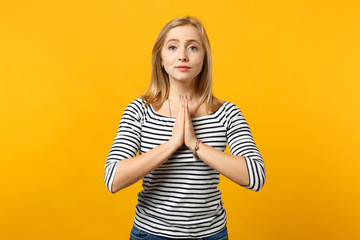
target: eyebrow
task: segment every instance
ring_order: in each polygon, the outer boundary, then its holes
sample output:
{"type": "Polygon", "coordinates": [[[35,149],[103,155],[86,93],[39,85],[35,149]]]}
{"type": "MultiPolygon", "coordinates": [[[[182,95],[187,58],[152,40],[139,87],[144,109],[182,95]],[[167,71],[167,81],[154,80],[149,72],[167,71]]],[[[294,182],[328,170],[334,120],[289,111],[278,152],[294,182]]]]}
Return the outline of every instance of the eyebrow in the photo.
{"type": "MultiPolygon", "coordinates": [[[[186,40],[186,42],[195,42],[200,45],[200,43],[194,39],[188,39],[190,40],[186,40]]],[[[169,39],[166,43],[166,44],[172,41],[180,42],[179,41],[178,39],[169,39]]]]}

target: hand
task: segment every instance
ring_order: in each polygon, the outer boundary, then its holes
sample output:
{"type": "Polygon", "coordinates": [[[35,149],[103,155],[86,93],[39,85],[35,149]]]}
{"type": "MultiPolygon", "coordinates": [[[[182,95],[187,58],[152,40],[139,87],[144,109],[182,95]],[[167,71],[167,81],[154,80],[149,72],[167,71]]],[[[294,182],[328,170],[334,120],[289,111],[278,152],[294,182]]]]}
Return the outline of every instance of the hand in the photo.
{"type": "Polygon", "coordinates": [[[184,142],[187,147],[192,151],[194,150],[197,139],[193,126],[191,118],[189,111],[188,103],[189,99],[185,97],[184,101],[185,105],[184,106],[185,110],[184,115],[184,142]]]}
{"type": "Polygon", "coordinates": [[[179,106],[177,115],[172,131],[172,136],[170,140],[170,141],[174,143],[177,148],[181,147],[184,143],[184,128],[185,124],[184,119],[184,99],[181,95],[181,97],[179,97],[179,106]]]}

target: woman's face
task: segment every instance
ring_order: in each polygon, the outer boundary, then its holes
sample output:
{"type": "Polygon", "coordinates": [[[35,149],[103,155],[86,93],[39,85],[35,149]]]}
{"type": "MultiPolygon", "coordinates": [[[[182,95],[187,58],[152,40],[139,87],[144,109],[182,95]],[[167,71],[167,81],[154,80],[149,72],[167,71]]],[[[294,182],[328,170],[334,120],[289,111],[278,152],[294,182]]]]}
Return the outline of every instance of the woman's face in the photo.
{"type": "Polygon", "coordinates": [[[183,81],[191,81],[196,78],[202,69],[204,58],[204,49],[201,43],[201,37],[198,31],[194,26],[190,25],[183,26],[179,26],[174,28],[169,31],[165,39],[165,41],[161,51],[161,63],[167,73],[168,73],[170,80],[183,81]]]}

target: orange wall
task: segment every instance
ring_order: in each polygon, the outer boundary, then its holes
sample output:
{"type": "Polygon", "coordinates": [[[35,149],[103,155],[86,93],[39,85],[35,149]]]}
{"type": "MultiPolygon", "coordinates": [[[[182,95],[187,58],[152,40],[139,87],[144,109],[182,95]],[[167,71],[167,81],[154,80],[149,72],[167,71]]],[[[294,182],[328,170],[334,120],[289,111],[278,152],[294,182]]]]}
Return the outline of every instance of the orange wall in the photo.
{"type": "Polygon", "coordinates": [[[133,219],[137,193],[141,188],[140,182],[114,195],[107,191],[103,179],[105,159],[113,141],[124,108],[147,88],[150,74],[151,50],[157,34],[165,23],[174,18],[189,15],[199,18],[205,25],[211,42],[214,61],[214,91],[217,96],[238,105],[248,122],[266,165],[267,182],[261,192],[252,192],[223,178],[220,186],[228,215],[229,235],[231,239],[265,240],[294,239],[359,239],[360,193],[359,181],[360,97],[360,2],[356,0],[301,1],[107,1],[0,1],[0,69],[1,91],[0,180],[1,184],[0,239],[128,239],[133,219]]]}

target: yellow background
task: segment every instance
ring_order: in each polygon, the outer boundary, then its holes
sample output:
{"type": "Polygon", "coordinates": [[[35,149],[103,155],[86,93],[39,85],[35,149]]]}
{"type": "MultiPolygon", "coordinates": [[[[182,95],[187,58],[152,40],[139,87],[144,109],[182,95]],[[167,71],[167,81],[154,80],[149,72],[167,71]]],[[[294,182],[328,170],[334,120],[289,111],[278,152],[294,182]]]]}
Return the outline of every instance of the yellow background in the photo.
{"type": "Polygon", "coordinates": [[[128,239],[133,220],[137,194],[141,187],[140,182],[116,194],[109,193],[103,181],[105,160],[115,136],[120,119],[126,105],[144,92],[149,82],[151,66],[151,50],[156,37],[163,25],[175,17],[194,16],[202,21],[208,33],[212,47],[214,66],[214,93],[221,99],[234,102],[242,110],[265,161],[267,181],[261,192],[253,192],[222,178],[220,186],[228,216],[229,239],[360,239],[359,131],[360,75],[360,2],[356,0],[261,1],[93,1],[6,1],[0,1],[0,76],[1,84],[0,185],[0,239],[128,239]]]}

